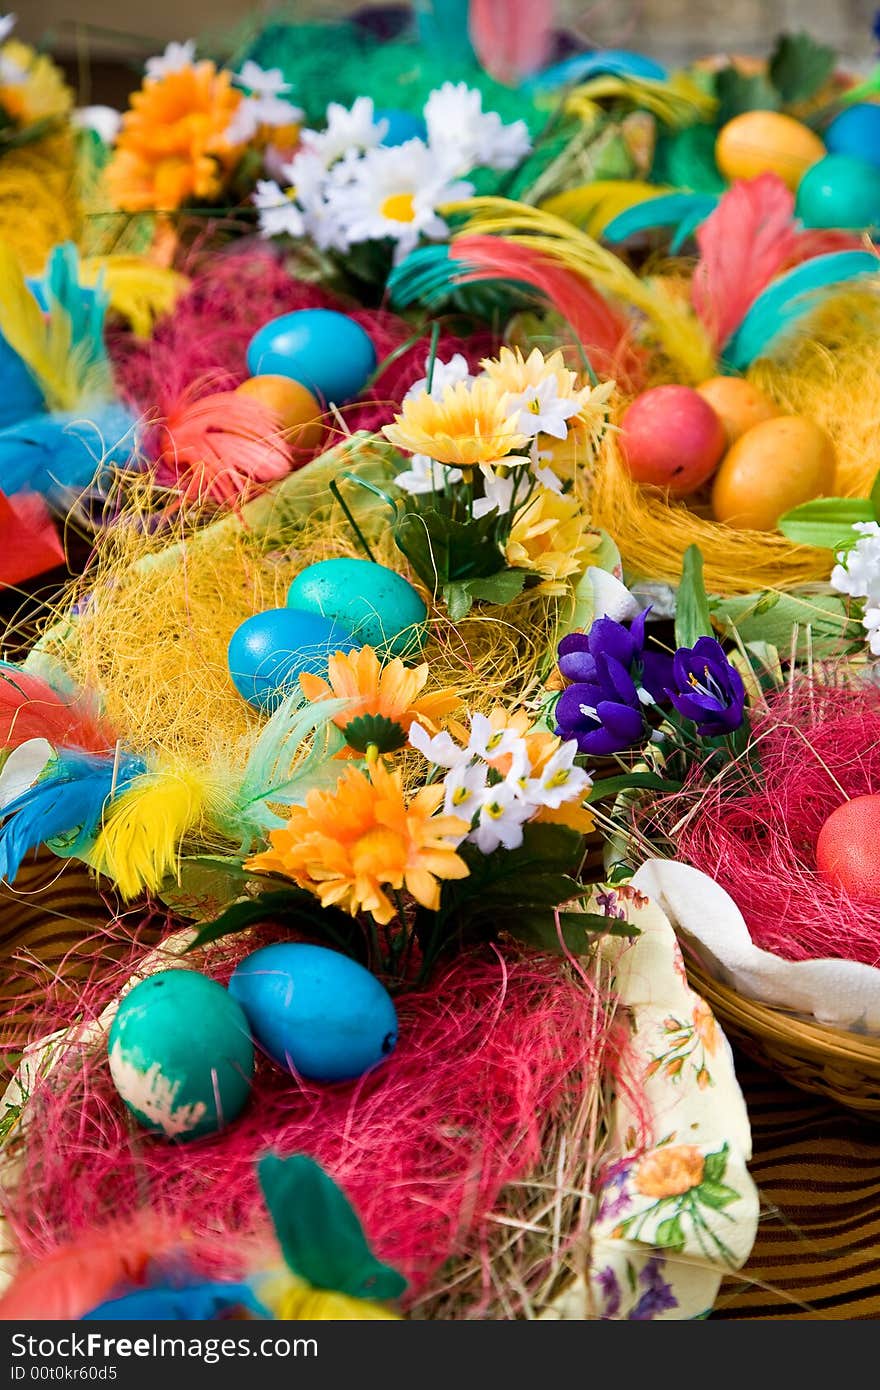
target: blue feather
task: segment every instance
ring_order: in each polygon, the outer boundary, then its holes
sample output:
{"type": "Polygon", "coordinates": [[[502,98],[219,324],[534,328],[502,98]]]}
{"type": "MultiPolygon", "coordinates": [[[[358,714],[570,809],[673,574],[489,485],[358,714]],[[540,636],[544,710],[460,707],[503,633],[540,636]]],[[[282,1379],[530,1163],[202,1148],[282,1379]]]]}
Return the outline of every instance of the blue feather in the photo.
{"type": "Polygon", "coordinates": [[[115,402],[85,414],[73,412],[34,415],[0,430],[0,490],[9,495],[27,488],[58,500],[65,489],[80,490],[90,484],[100,466],[127,467],[137,447],[136,420],[128,409],[115,402]]]}
{"type": "Polygon", "coordinates": [[[452,262],[448,247],[444,245],[431,245],[416,249],[391,271],[388,281],[388,289],[392,303],[396,308],[405,307],[414,303],[430,304],[448,294],[454,283],[454,275],[465,268],[462,262],[452,262]]]}
{"type": "Polygon", "coordinates": [[[476,65],[476,60],[468,31],[469,0],[415,0],[413,5],[419,41],[430,54],[442,56],[449,68],[476,65]]]}
{"type": "Polygon", "coordinates": [[[182,1288],[160,1285],[105,1301],[84,1315],[81,1320],[88,1321],[122,1320],[127,1321],[212,1321],[227,1318],[244,1309],[261,1319],[271,1319],[271,1313],[257,1300],[248,1285],[207,1282],[182,1288]]]}
{"type": "Polygon", "coordinates": [[[648,199],[625,210],[607,224],[602,234],[604,240],[613,243],[620,243],[635,234],[660,228],[676,228],[676,239],[679,244],[703,221],[715,210],[719,200],[719,195],[701,193],[675,192],[648,199]]]}
{"type": "Polygon", "coordinates": [[[607,74],[619,77],[663,81],[667,79],[667,71],[658,63],[642,54],[621,50],[608,49],[586,54],[577,54],[543,70],[523,84],[524,90],[531,92],[545,91],[576,83],[581,83],[599,75],[607,74]]]}
{"type": "Polygon", "coordinates": [[[93,288],[81,286],[78,279],[79,260],[76,248],[71,242],[54,247],[42,279],[28,281],[29,286],[43,309],[50,312],[56,306],[64,311],[71,323],[71,350],[81,353],[88,363],[105,365],[109,368],[109,360],[104,339],[104,323],[109,303],[102,276],[93,288]]]}
{"type": "Polygon", "coordinates": [[[842,251],[819,256],[796,267],[775,281],[756,298],[738,328],[722,349],[724,362],[731,370],[742,371],[789,331],[827,295],[845,282],[868,276],[878,276],[880,262],[875,254],[867,251],[842,251]]]}
{"type": "Polygon", "coordinates": [[[101,820],[105,805],[112,794],[117,794],[146,769],[143,761],[130,755],[118,760],[62,749],[47,775],[5,807],[0,835],[0,880],[14,881],[25,854],[45,842],[64,838],[58,852],[74,855],[92,838],[101,820]]]}

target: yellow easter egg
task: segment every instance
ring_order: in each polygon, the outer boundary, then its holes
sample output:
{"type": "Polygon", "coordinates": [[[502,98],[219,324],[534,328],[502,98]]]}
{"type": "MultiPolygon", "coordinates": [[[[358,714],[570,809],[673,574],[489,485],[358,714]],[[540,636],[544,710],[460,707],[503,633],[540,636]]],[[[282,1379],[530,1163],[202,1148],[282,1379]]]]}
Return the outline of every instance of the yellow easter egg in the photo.
{"type": "Polygon", "coordinates": [[[324,425],[321,418],[322,408],[312,392],[299,382],[287,377],[269,374],[254,376],[244,381],[237,389],[237,393],[257,399],[280,417],[282,428],[290,444],[302,450],[312,450],[318,447],[324,437],[324,425]]]}
{"type": "Polygon", "coordinates": [[[778,112],[757,110],[743,113],[725,124],[718,135],[715,148],[716,162],[721,173],[729,180],[754,178],[765,172],[776,173],[794,192],[805,171],[825,155],[825,148],[818,136],[794,118],[778,112]]]}
{"type": "Polygon", "coordinates": [[[700,384],[696,390],[715,411],[721,421],[729,448],[743,434],[757,424],[779,416],[783,413],[777,405],[743,377],[716,376],[700,384]]]}
{"type": "Polygon", "coordinates": [[[833,495],[836,461],[833,443],[823,429],[806,417],[791,415],[767,420],[746,431],[727,452],[716,474],[712,491],[712,508],[715,519],[737,530],[771,531],[776,528],[779,517],[792,508],[817,497],[833,495]]]}

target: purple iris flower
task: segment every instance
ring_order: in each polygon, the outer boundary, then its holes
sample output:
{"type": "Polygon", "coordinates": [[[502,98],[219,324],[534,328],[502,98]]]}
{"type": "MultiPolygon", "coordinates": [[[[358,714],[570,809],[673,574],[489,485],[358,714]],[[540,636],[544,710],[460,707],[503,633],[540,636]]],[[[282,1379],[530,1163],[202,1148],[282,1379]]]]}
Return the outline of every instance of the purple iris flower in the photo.
{"type": "Polygon", "coordinates": [[[576,739],[580,753],[606,756],[625,749],[642,740],[646,730],[644,704],[665,698],[665,688],[672,680],[672,661],[661,655],[644,651],[647,609],[636,617],[628,627],[608,618],[597,619],[587,633],[573,633],[562,639],[558,648],[560,673],[573,683],[561,695],[556,707],[556,734],[567,739],[576,739]]]}
{"type": "Polygon", "coordinates": [[[721,645],[713,638],[703,636],[697,640],[694,648],[680,648],[673,659],[673,676],[667,692],[677,712],[696,723],[698,734],[705,736],[719,736],[733,732],[741,726],[744,715],[745,691],[740,675],[727,659],[721,645]]]}

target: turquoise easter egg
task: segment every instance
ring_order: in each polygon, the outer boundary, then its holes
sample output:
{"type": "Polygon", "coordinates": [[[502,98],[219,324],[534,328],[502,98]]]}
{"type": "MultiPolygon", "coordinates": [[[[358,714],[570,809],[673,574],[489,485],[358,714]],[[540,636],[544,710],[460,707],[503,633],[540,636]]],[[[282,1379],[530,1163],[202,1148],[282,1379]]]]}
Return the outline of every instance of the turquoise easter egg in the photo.
{"type": "Polygon", "coordinates": [[[375,122],[385,121],[388,125],[380,144],[386,147],[395,147],[403,144],[412,139],[426,140],[427,136],[427,128],[424,119],[420,116],[401,109],[390,108],[375,111],[375,122]]]}
{"type": "Polygon", "coordinates": [[[168,969],[142,980],[123,996],[108,1037],[109,1066],[113,1082],[124,1103],[146,1129],[185,1141],[219,1131],[239,1114],[249,1097],[255,1054],[247,1020],[241,1007],[223,986],[200,973],[183,969],[168,969]]]}
{"type": "Polygon", "coordinates": [[[314,1081],[331,1082],[354,1079],[384,1060],[396,1045],[398,1030],[396,1012],[389,993],[375,976],[351,958],[324,947],[302,943],[281,943],[257,950],[240,963],[230,979],[229,991],[246,1015],[255,1039],[279,1065],[314,1081]]]}
{"type": "Polygon", "coordinates": [[[228,648],[228,661],[231,680],[243,698],[260,710],[271,711],[296,687],[298,676],[304,672],[326,677],[329,658],[336,650],[349,651],[358,645],[342,623],[315,612],[286,607],[256,614],[239,625],[231,637],[228,648]]]}
{"type": "Polygon", "coordinates": [[[371,645],[383,654],[405,657],[421,651],[427,636],[427,607],[411,584],[394,570],[365,559],[340,557],[319,562],[309,566],[298,575],[289,588],[286,602],[290,607],[323,615],[342,624],[360,645],[371,645]]]}
{"type": "Polygon", "coordinates": [[[880,166],[880,105],[872,103],[856,103],[842,111],[827,128],[823,136],[828,153],[848,155],[863,159],[876,166],[880,166]]]}
{"type": "Polygon", "coordinates": [[[376,366],[376,353],[371,339],[362,327],[346,315],[328,309],[306,309],[285,314],[263,325],[252,338],[247,350],[247,365],[252,376],[276,374],[290,377],[307,387],[324,405],[344,403],[359,395],[376,366]]]}
{"type": "Polygon", "coordinates": [[[798,187],[796,201],[796,213],[807,227],[861,230],[880,225],[880,169],[860,158],[844,154],[832,154],[820,160],[806,171],[798,187]]]}

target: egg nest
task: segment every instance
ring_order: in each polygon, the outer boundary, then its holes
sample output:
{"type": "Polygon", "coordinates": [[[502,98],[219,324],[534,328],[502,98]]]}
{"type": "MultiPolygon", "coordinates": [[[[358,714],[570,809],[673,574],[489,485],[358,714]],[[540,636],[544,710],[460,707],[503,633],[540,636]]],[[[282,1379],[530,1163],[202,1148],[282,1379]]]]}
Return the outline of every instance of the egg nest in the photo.
{"type": "MultiPolygon", "coordinates": [[[[627,575],[678,584],[685,550],[694,543],[702,550],[707,590],[720,596],[745,595],[763,589],[784,589],[828,578],[831,563],[828,551],[794,544],[780,533],[734,529],[712,519],[707,490],[683,501],[638,486],[627,472],[615,433],[608,432],[594,470],[590,493],[591,522],[615,537],[627,575]]],[[[859,289],[836,297],[810,317],[809,329],[749,369],[748,379],[786,413],[803,415],[819,424],[832,439],[837,456],[836,495],[868,497],[880,466],[880,297],[875,290],[859,289]]]]}

